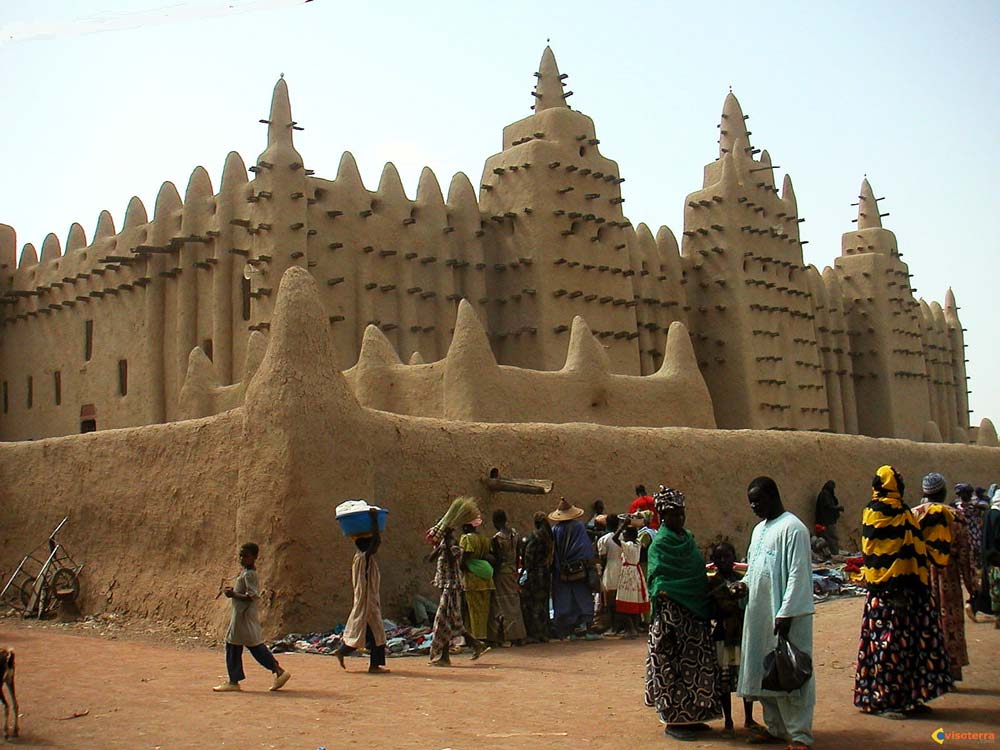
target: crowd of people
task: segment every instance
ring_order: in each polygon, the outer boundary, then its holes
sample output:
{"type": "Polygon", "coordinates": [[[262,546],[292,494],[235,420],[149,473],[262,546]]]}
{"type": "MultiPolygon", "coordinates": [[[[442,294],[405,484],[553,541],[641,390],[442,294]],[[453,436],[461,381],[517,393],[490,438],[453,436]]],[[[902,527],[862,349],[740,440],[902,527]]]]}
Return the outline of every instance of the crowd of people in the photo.
{"type": "MultiPolygon", "coordinates": [[[[645,698],[674,740],[693,740],[712,730],[707,722],[723,718],[722,737],[736,736],[731,695],[741,696],[749,743],[785,742],[788,750],[810,749],[816,685],[811,673],[814,604],[811,568],[815,537],[800,519],[785,509],[776,481],[763,475],[749,483],[746,502],[760,521],[753,529],[744,564],[731,543],[723,541],[709,548],[709,563],[686,525],[686,498],[680,490],[662,486],[652,495],[640,484],[626,512],[609,514],[598,500],[586,524],[583,510],[562,497],[552,513],[535,512],[532,532],[521,538],[500,509],[493,512],[493,536],[480,533],[481,516],[461,524],[460,530],[441,524],[428,532],[440,597],[434,617],[430,664],[447,667],[462,638],[476,660],[493,647],[612,636],[647,637],[645,698]],[[763,725],[753,719],[754,703],[761,703],[763,725]]],[[[1000,491],[995,484],[986,490],[959,483],[951,501],[945,477],[935,471],[922,478],[922,499],[911,508],[904,500],[905,480],[890,464],[877,469],[861,520],[862,575],[867,594],[861,621],[853,703],[864,713],[898,720],[929,712],[928,702],[952,689],[969,663],[963,619],[992,618],[1000,628],[1000,491]]],[[[262,645],[257,617],[256,545],[246,544],[240,550],[241,573],[226,594],[234,603],[227,643],[228,680],[214,690],[239,691],[243,646],[275,676],[272,689],[279,689],[291,677],[262,645]]],[[[354,602],[337,659],[365,645],[370,655],[369,672],[387,672],[376,554],[381,540],[378,532],[359,539],[352,570],[354,602]]],[[[837,524],[844,511],[830,480],[817,495],[814,530],[835,554],[841,552],[837,524]]]]}

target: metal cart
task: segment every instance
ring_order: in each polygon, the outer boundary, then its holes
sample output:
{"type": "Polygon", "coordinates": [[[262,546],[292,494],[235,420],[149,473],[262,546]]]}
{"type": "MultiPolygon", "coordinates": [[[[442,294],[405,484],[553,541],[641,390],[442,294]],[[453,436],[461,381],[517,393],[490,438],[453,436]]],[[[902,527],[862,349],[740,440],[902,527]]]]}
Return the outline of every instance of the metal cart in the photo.
{"type": "Polygon", "coordinates": [[[52,532],[47,540],[23,558],[0,592],[0,601],[21,613],[23,617],[36,616],[41,618],[55,610],[60,601],[73,601],[78,597],[80,588],[79,575],[84,565],[75,561],[63,545],[57,541],[56,536],[70,518],[66,516],[52,532]]]}

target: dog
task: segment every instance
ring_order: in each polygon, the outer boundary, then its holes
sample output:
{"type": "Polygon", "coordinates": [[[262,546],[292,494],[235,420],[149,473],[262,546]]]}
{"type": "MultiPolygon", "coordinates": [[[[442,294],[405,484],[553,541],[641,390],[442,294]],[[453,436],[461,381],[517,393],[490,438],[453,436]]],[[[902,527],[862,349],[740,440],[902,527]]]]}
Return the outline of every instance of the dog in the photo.
{"type": "Polygon", "coordinates": [[[19,709],[15,689],[15,654],[13,649],[6,649],[0,648],[0,700],[3,704],[4,712],[4,723],[3,732],[5,740],[10,738],[19,736],[19,721],[18,717],[19,709]],[[10,731],[10,719],[11,707],[8,703],[5,691],[10,694],[10,701],[13,711],[13,732],[10,731]]]}

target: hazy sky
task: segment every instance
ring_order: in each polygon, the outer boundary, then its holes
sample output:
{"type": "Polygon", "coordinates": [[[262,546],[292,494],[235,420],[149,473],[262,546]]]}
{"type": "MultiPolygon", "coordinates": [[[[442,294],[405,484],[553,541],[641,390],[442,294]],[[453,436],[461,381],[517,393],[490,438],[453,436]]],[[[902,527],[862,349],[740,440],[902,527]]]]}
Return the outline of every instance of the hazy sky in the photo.
{"type": "Polygon", "coordinates": [[[249,164],[263,148],[271,88],[282,72],[289,83],[294,118],[306,127],[295,143],[316,175],[333,178],[342,151],[353,152],[370,189],[375,187],[384,161],[394,161],[412,198],[421,166],[430,165],[445,187],[453,173],[464,170],[476,185],[485,159],[500,149],[502,126],[530,114],[535,69],[548,38],[574,95],[569,104],[594,118],[603,153],[620,164],[626,213],[636,224],[667,225],[680,236],[685,195],[701,186],[702,167],[717,156],[717,122],[730,85],[748,115],[754,146],[768,149],[774,162],[794,179],[807,261],[822,269],[839,255],[841,234],[851,229],[860,182],[867,173],[914,278],[919,297],[942,301],[949,285],[955,292],[968,343],[972,419],[1000,418],[1000,337],[997,333],[1000,268],[1000,201],[997,197],[1000,45],[1000,2],[981,2],[695,3],[607,2],[336,2],[332,0],[173,0],[4,0],[0,5],[0,118],[0,221],[16,227],[19,244],[40,242],[51,231],[64,243],[71,222],[79,221],[91,237],[100,210],[107,208],[120,226],[129,197],[136,193],[151,211],[161,181],[174,181],[182,195],[192,168],[203,164],[217,186],[227,151],[237,150],[249,164]]]}

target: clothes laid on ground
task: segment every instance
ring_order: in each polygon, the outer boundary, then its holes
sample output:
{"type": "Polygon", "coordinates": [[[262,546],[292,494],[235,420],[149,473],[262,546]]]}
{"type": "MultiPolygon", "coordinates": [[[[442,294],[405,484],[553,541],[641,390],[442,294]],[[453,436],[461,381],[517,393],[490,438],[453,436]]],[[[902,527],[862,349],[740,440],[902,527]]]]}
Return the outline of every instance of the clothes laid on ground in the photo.
{"type": "Polygon", "coordinates": [[[964,615],[965,595],[962,587],[963,583],[971,591],[975,591],[979,583],[972,560],[967,525],[964,517],[939,504],[925,502],[913,509],[928,543],[928,551],[933,550],[931,536],[940,536],[941,523],[946,524],[949,540],[949,553],[944,565],[934,564],[930,565],[930,588],[932,600],[936,603],[949,657],[952,676],[957,680],[962,680],[962,667],[969,664],[969,659],[965,633],[965,619],[964,615]],[[925,526],[925,521],[936,523],[932,526],[925,526]],[[945,512],[940,512],[936,508],[943,508],[945,512]]]}
{"type": "Polygon", "coordinates": [[[647,614],[650,609],[650,602],[646,584],[639,565],[641,552],[638,542],[632,541],[622,541],[620,548],[620,563],[622,567],[616,597],[615,612],[623,614],[647,614]]]}
{"type": "Polygon", "coordinates": [[[555,624],[557,635],[563,637],[570,634],[574,629],[591,626],[594,613],[594,604],[593,595],[586,579],[575,581],[564,581],[560,574],[563,564],[580,562],[586,565],[593,565],[593,546],[588,538],[584,524],[578,520],[569,520],[556,523],[552,530],[554,539],[554,554],[552,570],[552,599],[555,624]]]}
{"type": "MultiPolygon", "coordinates": [[[[293,633],[285,635],[270,644],[269,649],[273,653],[295,652],[322,655],[334,655],[342,644],[341,636],[345,626],[341,624],[330,630],[311,633],[293,633]]],[[[400,625],[388,619],[382,621],[386,636],[385,650],[387,656],[426,656],[430,648],[433,633],[431,627],[400,625]]]]}
{"type": "Polygon", "coordinates": [[[523,616],[528,637],[537,640],[547,640],[549,636],[550,616],[550,608],[549,603],[552,584],[552,559],[553,555],[551,534],[536,529],[527,539],[523,552],[522,563],[524,571],[521,599],[523,616]]]}
{"type": "Polygon", "coordinates": [[[866,713],[910,711],[951,689],[953,683],[949,668],[949,660],[937,613],[932,605],[929,586],[928,555],[919,524],[901,496],[891,467],[883,466],[877,471],[883,488],[875,491],[862,516],[862,553],[865,561],[862,570],[868,589],[862,622],[855,679],[854,704],[866,713]]]}
{"type": "Polygon", "coordinates": [[[645,704],[655,709],[661,721],[670,724],[678,724],[710,721],[721,717],[722,711],[718,689],[719,671],[715,649],[711,640],[709,623],[678,602],[665,596],[657,600],[650,627],[646,665],[645,704]]]}
{"type": "Polygon", "coordinates": [[[840,564],[826,564],[819,566],[814,565],[812,571],[812,579],[814,602],[824,601],[833,596],[866,596],[868,590],[854,582],[861,581],[860,564],[852,574],[852,566],[844,563],[840,564]]]}
{"type": "Polygon", "coordinates": [[[353,606],[346,623],[342,638],[344,644],[348,647],[356,649],[366,645],[366,628],[371,630],[371,640],[375,647],[385,647],[386,637],[380,603],[380,570],[375,555],[367,555],[360,550],[355,553],[352,564],[353,606]]]}
{"type": "MultiPolygon", "coordinates": [[[[491,594],[495,587],[492,578],[482,578],[468,570],[462,570],[463,587],[465,592],[464,603],[465,624],[470,633],[477,639],[487,639],[491,594]]],[[[490,552],[490,540],[477,533],[465,533],[460,540],[460,546],[463,552],[468,552],[472,559],[484,560],[490,552]]]]}
{"type": "Polygon", "coordinates": [[[753,529],[748,554],[748,566],[744,581],[748,588],[748,601],[744,617],[738,691],[742,697],[761,701],[769,733],[788,740],[812,745],[811,727],[815,701],[815,679],[810,679],[800,688],[787,693],[762,688],[764,656],[775,648],[777,640],[774,630],[776,618],[792,618],[788,640],[805,653],[812,654],[814,605],[812,593],[809,532],[798,518],[786,511],[774,519],[763,520],[753,529]]]}
{"type": "Polygon", "coordinates": [[[493,581],[495,587],[490,605],[490,614],[488,632],[489,640],[496,642],[524,640],[526,633],[521,608],[520,595],[516,570],[518,537],[514,529],[506,528],[493,535],[492,549],[497,559],[493,581]]]}

